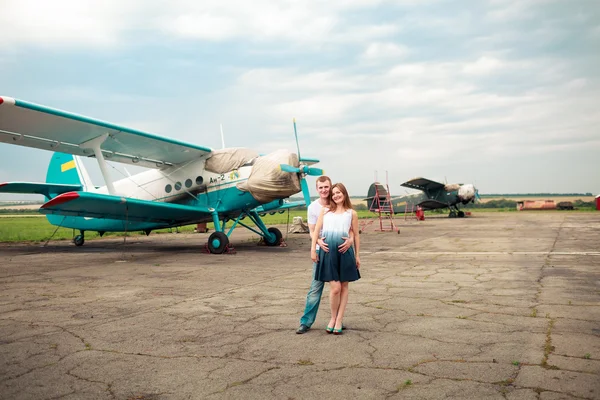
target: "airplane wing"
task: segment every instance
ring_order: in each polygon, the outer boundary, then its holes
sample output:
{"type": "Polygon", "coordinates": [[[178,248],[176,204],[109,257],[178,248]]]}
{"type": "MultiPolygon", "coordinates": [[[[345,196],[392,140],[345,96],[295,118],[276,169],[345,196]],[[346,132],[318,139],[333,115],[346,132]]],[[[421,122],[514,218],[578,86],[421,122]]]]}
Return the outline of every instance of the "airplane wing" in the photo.
{"type": "Polygon", "coordinates": [[[306,206],[306,205],[305,201],[296,201],[292,202],[283,202],[279,205],[275,207],[270,207],[267,205],[272,203],[270,203],[256,207],[254,210],[259,213],[271,212],[275,212],[287,209],[306,206]]]}
{"type": "Polygon", "coordinates": [[[52,214],[98,218],[114,219],[141,222],[150,222],[163,223],[171,225],[179,223],[198,220],[206,217],[212,210],[206,207],[187,206],[178,204],[149,201],[87,192],[69,192],[60,195],[42,205],[39,211],[43,214],[52,214]]]}
{"type": "Polygon", "coordinates": [[[38,183],[34,182],[9,182],[0,184],[0,193],[11,193],[34,194],[40,194],[50,198],[63,193],[70,192],[80,191],[84,188],[81,185],[71,184],[38,183]]]}
{"type": "Polygon", "coordinates": [[[190,161],[211,153],[212,149],[140,131],[79,115],[8,97],[0,97],[0,142],[65,153],[86,157],[93,156],[93,151],[79,146],[81,144],[108,133],[107,139],[100,146],[106,160],[132,164],[150,168],[161,168],[190,161]]]}
{"type": "Polygon", "coordinates": [[[445,185],[441,183],[437,182],[424,178],[415,178],[400,185],[407,188],[416,189],[428,192],[432,190],[437,190],[444,187],[445,185]]]}
{"type": "Polygon", "coordinates": [[[429,199],[421,202],[417,205],[421,207],[425,210],[430,210],[437,209],[448,208],[448,204],[444,203],[434,200],[429,199]]]}

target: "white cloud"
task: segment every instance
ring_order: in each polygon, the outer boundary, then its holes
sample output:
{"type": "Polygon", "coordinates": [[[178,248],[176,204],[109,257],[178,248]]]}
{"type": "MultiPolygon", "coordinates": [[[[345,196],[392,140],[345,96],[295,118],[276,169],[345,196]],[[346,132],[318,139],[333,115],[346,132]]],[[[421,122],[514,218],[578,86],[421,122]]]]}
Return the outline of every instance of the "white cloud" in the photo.
{"type": "Polygon", "coordinates": [[[521,0],[517,1],[511,0],[494,0],[489,2],[492,6],[497,5],[487,13],[487,17],[491,20],[499,22],[508,22],[525,19],[530,19],[540,15],[536,14],[535,8],[539,6],[543,7],[545,4],[556,3],[558,0],[521,0]]]}
{"type": "Polygon", "coordinates": [[[126,20],[124,16],[135,9],[136,2],[121,2],[116,0],[96,1],[56,0],[51,2],[33,0],[9,1],[3,3],[0,15],[0,25],[4,28],[0,38],[0,46],[11,47],[21,44],[33,43],[42,46],[99,46],[103,47],[117,45],[120,34],[126,29],[126,20]]]}
{"type": "Polygon", "coordinates": [[[294,1],[259,0],[251,2],[225,2],[210,0],[200,2],[185,0],[175,0],[168,2],[157,0],[131,0],[124,2],[116,0],[57,0],[50,2],[24,0],[9,2],[3,5],[0,21],[4,29],[0,39],[0,46],[7,48],[25,44],[48,47],[103,47],[120,46],[146,40],[149,35],[166,38],[215,41],[238,39],[258,41],[287,41],[298,44],[309,43],[314,45],[330,42],[360,42],[386,37],[398,30],[398,26],[376,23],[349,28],[339,22],[344,12],[376,6],[381,1],[327,2],[316,0],[302,2],[294,1]]]}
{"type": "Polygon", "coordinates": [[[387,61],[402,58],[406,56],[409,52],[408,48],[405,46],[391,42],[375,42],[369,44],[366,49],[362,55],[362,58],[368,61],[387,61]]]}
{"type": "Polygon", "coordinates": [[[468,63],[463,67],[463,71],[468,74],[473,74],[477,75],[482,74],[489,74],[494,72],[503,68],[504,64],[500,60],[493,58],[484,56],[479,58],[478,60],[473,63],[468,63]]]}
{"type": "Polygon", "coordinates": [[[235,21],[229,18],[220,17],[209,14],[197,14],[195,15],[180,15],[169,21],[164,23],[164,29],[174,35],[186,38],[193,39],[221,40],[230,38],[238,34],[235,21]]]}

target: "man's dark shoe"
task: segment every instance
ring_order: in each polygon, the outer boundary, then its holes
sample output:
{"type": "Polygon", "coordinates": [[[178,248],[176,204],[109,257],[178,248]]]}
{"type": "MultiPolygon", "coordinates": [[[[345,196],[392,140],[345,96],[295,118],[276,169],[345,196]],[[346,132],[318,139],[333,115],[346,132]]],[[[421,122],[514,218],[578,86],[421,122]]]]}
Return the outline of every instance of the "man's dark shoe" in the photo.
{"type": "Polygon", "coordinates": [[[296,334],[303,334],[307,332],[311,328],[303,324],[302,323],[296,331],[296,334]]]}

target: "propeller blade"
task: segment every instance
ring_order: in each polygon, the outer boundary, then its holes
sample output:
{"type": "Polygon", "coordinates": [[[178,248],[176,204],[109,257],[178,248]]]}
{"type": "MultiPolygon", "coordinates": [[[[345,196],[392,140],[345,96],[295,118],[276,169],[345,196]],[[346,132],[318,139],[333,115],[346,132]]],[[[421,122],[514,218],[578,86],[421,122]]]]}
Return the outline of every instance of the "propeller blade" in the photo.
{"type": "Polygon", "coordinates": [[[311,202],[310,198],[310,194],[308,185],[305,179],[303,177],[300,181],[305,202],[307,207],[309,206],[311,202]]]}
{"type": "Polygon", "coordinates": [[[296,124],[295,117],[293,120],[294,131],[297,148],[297,151],[298,159],[301,159],[300,152],[299,144],[298,139],[296,124]]]}
{"type": "Polygon", "coordinates": [[[298,173],[302,171],[298,168],[287,164],[280,164],[280,169],[285,172],[294,173],[298,173]]]}
{"type": "Polygon", "coordinates": [[[324,175],[324,170],[319,168],[313,167],[309,167],[306,173],[311,176],[319,176],[324,175]]]}

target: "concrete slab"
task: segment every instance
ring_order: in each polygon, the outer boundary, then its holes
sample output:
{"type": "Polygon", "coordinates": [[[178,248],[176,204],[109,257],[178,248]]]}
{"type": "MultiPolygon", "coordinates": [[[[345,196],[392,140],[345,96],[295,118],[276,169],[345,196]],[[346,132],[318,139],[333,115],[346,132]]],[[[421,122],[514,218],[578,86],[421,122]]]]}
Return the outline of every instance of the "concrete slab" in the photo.
{"type": "Polygon", "coordinates": [[[401,234],[366,232],[361,235],[362,280],[351,284],[345,334],[336,337],[323,331],[330,313],[327,288],[316,323],[306,335],[295,335],[311,276],[308,235],[289,235],[286,248],[257,246],[255,238],[243,231],[235,231],[232,238],[237,254],[216,256],[202,252],[207,234],[168,234],[88,241],[81,249],[65,242],[51,242],[47,247],[25,244],[0,244],[0,399],[184,399],[357,398],[440,399],[600,399],[600,213],[535,212],[529,213],[478,213],[467,219],[429,218],[420,223],[400,220],[401,234]]]}

